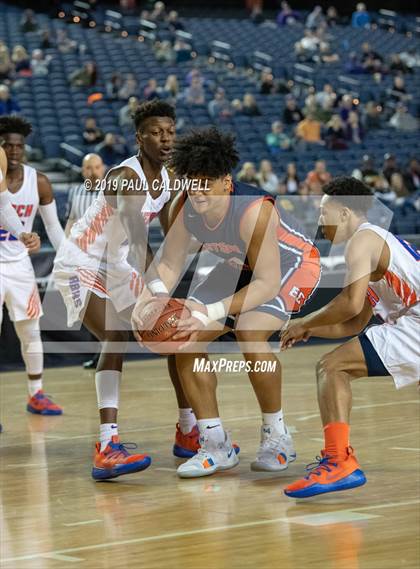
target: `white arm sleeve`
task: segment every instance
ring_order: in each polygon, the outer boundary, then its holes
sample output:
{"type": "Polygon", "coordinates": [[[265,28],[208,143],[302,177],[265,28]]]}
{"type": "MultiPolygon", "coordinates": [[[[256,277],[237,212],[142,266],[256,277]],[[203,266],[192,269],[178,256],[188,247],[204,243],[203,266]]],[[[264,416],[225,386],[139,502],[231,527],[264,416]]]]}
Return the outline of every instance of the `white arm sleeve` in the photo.
{"type": "Polygon", "coordinates": [[[65,237],[64,231],[60,223],[58,218],[56,204],[55,199],[52,202],[46,205],[40,205],[39,208],[40,214],[42,219],[49,239],[52,245],[57,252],[62,242],[65,237]]]}
{"type": "Polygon", "coordinates": [[[18,238],[23,231],[23,227],[21,222],[11,202],[11,195],[9,191],[2,191],[0,194],[0,226],[11,233],[13,235],[18,238]]]}

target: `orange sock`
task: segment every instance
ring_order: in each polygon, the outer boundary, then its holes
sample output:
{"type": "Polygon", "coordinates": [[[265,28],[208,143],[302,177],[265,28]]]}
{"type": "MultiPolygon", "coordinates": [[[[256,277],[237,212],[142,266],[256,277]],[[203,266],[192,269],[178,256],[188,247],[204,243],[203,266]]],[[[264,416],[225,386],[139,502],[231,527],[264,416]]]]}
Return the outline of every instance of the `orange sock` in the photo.
{"type": "Polygon", "coordinates": [[[324,428],[325,449],[326,455],[336,458],[344,461],[347,456],[347,449],[349,446],[349,434],[350,428],[349,424],[340,422],[326,424],[324,428]]]}

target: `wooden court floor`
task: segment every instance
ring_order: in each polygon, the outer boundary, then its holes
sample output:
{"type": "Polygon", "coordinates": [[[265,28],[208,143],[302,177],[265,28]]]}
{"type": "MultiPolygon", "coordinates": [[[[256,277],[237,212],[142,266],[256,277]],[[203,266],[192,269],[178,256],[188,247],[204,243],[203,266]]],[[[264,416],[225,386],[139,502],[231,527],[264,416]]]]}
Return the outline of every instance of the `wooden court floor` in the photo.
{"type": "Polygon", "coordinates": [[[294,434],[299,459],[281,475],[252,472],[249,467],[258,443],[260,422],[257,405],[245,374],[221,375],[218,389],[223,419],[241,448],[241,463],[236,469],[206,478],[180,481],[174,472],[178,462],[171,454],[176,416],[176,406],[163,359],[126,364],[122,392],[120,432],[124,441],[134,441],[154,459],[148,471],[97,484],[90,479],[91,457],[97,424],[93,373],[76,368],[50,369],[45,372],[45,387],[66,410],[62,417],[43,418],[25,413],[26,381],[23,372],[3,373],[0,380],[2,434],[0,438],[1,507],[0,511],[1,565],[4,569],[47,568],[237,569],[414,569],[419,567],[419,473],[420,469],[419,396],[416,386],[396,391],[390,379],[366,379],[354,384],[352,441],[369,483],[360,489],[297,502],[282,495],[282,487],[302,474],[305,464],[312,462],[321,447],[321,432],[316,401],[314,365],[327,346],[296,348],[281,355],[284,372],[284,411],[294,434]]]}

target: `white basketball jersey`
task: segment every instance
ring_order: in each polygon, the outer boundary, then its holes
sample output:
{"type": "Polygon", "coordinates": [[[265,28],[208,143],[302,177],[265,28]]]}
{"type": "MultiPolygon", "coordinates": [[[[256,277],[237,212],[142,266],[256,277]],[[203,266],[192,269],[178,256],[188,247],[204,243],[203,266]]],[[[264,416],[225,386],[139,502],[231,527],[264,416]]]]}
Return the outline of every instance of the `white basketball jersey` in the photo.
{"type": "MultiPolygon", "coordinates": [[[[112,207],[107,201],[102,190],[96,199],[87,210],[81,219],[73,225],[68,240],[73,245],[72,250],[77,257],[77,250],[99,260],[103,258],[106,250],[107,263],[113,264],[126,260],[128,253],[128,247],[127,236],[118,214],[117,209],[112,207]]],[[[157,216],[170,197],[169,178],[166,168],[162,168],[161,172],[164,188],[161,194],[154,201],[148,192],[141,208],[141,212],[147,224],[157,216]]],[[[132,156],[115,168],[128,167],[134,170],[141,180],[141,188],[147,190],[147,182],[137,156],[132,156]]],[[[57,254],[56,263],[74,264],[75,260],[67,257],[69,249],[63,247],[57,254]]]]}
{"type": "MultiPolygon", "coordinates": [[[[27,165],[23,164],[23,182],[20,189],[15,193],[9,192],[11,202],[21,220],[24,232],[32,232],[33,223],[39,204],[39,199],[37,179],[37,173],[35,169],[27,165]]],[[[0,227],[0,262],[11,262],[20,260],[27,256],[27,251],[25,247],[16,237],[0,227]]]]}
{"type": "Polygon", "coordinates": [[[389,266],[384,276],[378,282],[370,282],[367,297],[372,306],[373,312],[386,322],[393,323],[420,302],[420,274],[419,270],[420,252],[415,249],[407,242],[378,226],[368,223],[364,223],[359,226],[358,231],[369,230],[375,232],[387,243],[390,253],[389,266]]]}

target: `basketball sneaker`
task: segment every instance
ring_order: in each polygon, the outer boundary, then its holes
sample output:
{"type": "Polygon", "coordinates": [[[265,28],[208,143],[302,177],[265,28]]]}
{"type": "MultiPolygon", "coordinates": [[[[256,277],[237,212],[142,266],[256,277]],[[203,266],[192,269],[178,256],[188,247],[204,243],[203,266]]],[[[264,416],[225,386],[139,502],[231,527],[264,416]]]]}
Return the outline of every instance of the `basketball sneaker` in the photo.
{"type": "Polygon", "coordinates": [[[92,471],[92,477],[96,480],[104,480],[114,478],[126,474],[137,472],[145,469],[149,467],[151,463],[151,458],[144,454],[131,454],[127,451],[138,447],[135,443],[122,444],[118,436],[113,436],[105,449],[101,453],[100,448],[100,442],[97,442],[95,446],[94,465],[92,471]]]}
{"type": "Polygon", "coordinates": [[[62,408],[53,402],[49,397],[44,394],[43,390],[39,390],[36,394],[29,398],[27,405],[27,411],[28,411],[34,414],[49,415],[61,415],[63,412],[62,408]]]}
{"type": "Polygon", "coordinates": [[[347,447],[347,458],[344,460],[338,460],[332,457],[327,456],[321,451],[322,457],[316,457],[317,462],[308,465],[306,469],[310,473],[303,478],[291,484],[284,489],[284,493],[288,496],[294,498],[304,498],[335,491],[347,490],[353,488],[364,485],[367,480],[355,456],[351,447],[347,447]]]}
{"type": "Polygon", "coordinates": [[[261,442],[257,454],[256,460],[251,463],[251,470],[256,471],[268,471],[272,472],[286,470],[288,465],[296,459],[296,453],[294,449],[292,437],[288,432],[284,435],[280,434],[275,428],[264,425],[261,428],[261,442]]]}
{"type": "MultiPolygon", "coordinates": [[[[194,456],[197,452],[200,447],[200,443],[199,440],[200,436],[198,428],[196,425],[193,428],[189,433],[184,434],[180,428],[179,424],[177,422],[176,426],[175,441],[173,448],[173,453],[175,457],[182,458],[190,458],[194,456]]],[[[233,447],[237,455],[240,451],[239,447],[236,443],[233,443],[233,447]]]]}
{"type": "Polygon", "coordinates": [[[200,446],[195,456],[194,456],[178,467],[177,472],[178,476],[182,478],[192,478],[206,476],[210,475],[217,471],[228,470],[238,465],[239,459],[227,433],[225,433],[225,440],[221,443],[215,443],[207,437],[201,436],[199,440],[200,446]]]}

